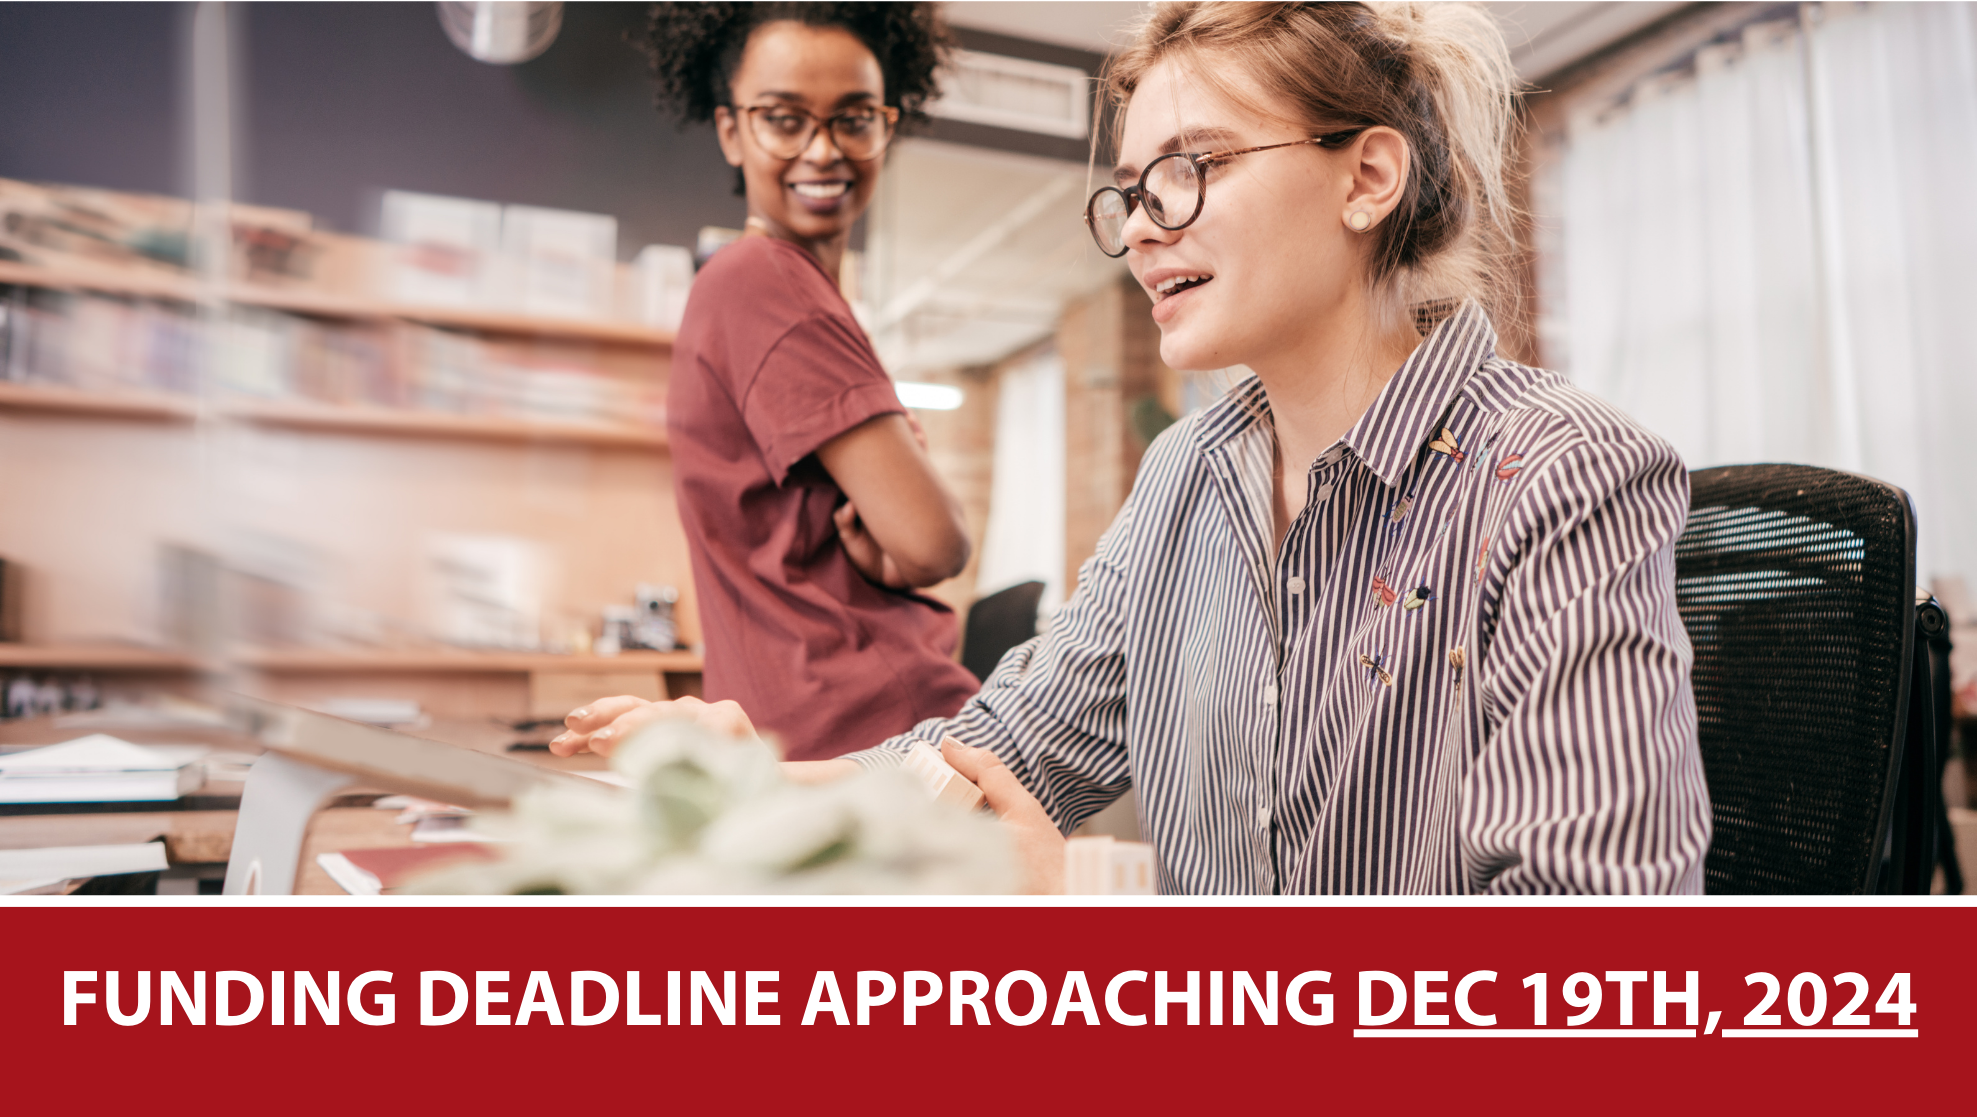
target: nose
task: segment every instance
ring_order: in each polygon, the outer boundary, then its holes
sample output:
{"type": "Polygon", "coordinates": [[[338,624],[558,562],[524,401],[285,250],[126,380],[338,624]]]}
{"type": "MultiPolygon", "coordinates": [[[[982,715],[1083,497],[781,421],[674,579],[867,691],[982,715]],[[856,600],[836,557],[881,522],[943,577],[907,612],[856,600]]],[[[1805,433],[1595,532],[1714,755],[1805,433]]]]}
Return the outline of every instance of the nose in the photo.
{"type": "Polygon", "coordinates": [[[819,121],[814,135],[802,154],[801,158],[804,162],[819,166],[829,166],[843,159],[843,155],[836,145],[832,131],[827,123],[819,121]]]}
{"type": "Polygon", "coordinates": [[[1138,205],[1134,206],[1121,230],[1121,237],[1128,250],[1136,248],[1147,249],[1160,245],[1171,245],[1180,239],[1185,230],[1168,230],[1155,223],[1148,215],[1145,199],[1141,197],[1138,205]]]}

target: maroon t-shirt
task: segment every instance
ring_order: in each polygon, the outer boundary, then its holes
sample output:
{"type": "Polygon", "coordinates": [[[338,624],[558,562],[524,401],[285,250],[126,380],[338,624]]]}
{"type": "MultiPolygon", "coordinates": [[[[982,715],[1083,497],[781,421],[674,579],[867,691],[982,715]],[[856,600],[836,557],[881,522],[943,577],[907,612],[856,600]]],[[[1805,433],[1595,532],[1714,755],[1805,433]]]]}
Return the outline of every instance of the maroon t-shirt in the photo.
{"type": "Polygon", "coordinates": [[[678,505],[689,546],[705,643],[706,698],[737,700],[760,730],[779,737],[788,759],[824,759],[877,743],[927,718],[952,716],[980,685],[953,657],[957,634],[953,611],[929,597],[883,590],[858,573],[839,541],[831,515],[846,497],[813,454],[821,445],[873,417],[903,411],[890,380],[833,281],[812,256],[784,240],[749,236],[718,252],[697,275],[676,343],[667,411],[678,505]]]}

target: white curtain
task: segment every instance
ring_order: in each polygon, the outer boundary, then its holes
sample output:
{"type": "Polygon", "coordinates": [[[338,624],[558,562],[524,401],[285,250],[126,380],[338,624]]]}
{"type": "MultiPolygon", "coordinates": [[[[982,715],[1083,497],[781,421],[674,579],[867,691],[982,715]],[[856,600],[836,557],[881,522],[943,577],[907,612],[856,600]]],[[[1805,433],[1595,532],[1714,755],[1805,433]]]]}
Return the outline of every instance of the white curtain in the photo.
{"type": "Polygon", "coordinates": [[[977,597],[1032,579],[1047,585],[1040,603],[1040,615],[1047,616],[1063,601],[1065,557],[1065,449],[1064,368],[1054,348],[1048,347],[1027,360],[1007,366],[1000,372],[989,513],[977,581],[977,597]]]}
{"type": "Polygon", "coordinates": [[[1547,360],[1673,442],[1692,468],[1760,461],[1799,462],[1865,473],[1908,489],[1918,509],[1918,578],[1977,582],[1977,368],[1970,337],[1977,320],[1977,17],[1970,4],[1806,4],[1793,19],[1762,23],[1697,53],[1692,64],[1639,82],[1620,103],[1579,105],[1532,201],[1540,227],[1541,334],[1547,360]]]}

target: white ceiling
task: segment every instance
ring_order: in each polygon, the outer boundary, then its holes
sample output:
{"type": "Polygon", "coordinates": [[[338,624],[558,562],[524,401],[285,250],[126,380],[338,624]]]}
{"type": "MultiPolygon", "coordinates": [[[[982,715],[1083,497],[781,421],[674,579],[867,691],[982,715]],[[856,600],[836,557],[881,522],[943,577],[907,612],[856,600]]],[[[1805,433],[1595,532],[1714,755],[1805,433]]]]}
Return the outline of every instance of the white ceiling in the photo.
{"type": "MultiPolygon", "coordinates": [[[[1687,5],[1659,0],[1588,2],[1557,0],[1550,2],[1499,2],[1483,4],[1499,21],[1521,76],[1530,81],[1540,79],[1687,5]]],[[[1123,43],[1149,4],[1137,2],[1065,2],[1050,0],[959,0],[945,5],[949,21],[960,26],[1103,53],[1123,43]]]]}
{"type": "Polygon", "coordinates": [[[1097,251],[1079,218],[1088,187],[1086,166],[923,139],[909,139],[893,144],[867,231],[863,316],[886,367],[901,378],[926,369],[980,364],[998,359],[1052,333],[1064,302],[1097,287],[1124,269],[1097,251]]]}
{"type": "Polygon", "coordinates": [[[1554,0],[1547,2],[1495,2],[1483,4],[1498,21],[1521,77],[1530,82],[1542,79],[1689,5],[1665,0],[1627,0],[1623,2],[1577,2],[1554,0]]]}
{"type": "Polygon", "coordinates": [[[1099,2],[1071,0],[959,0],[944,5],[948,20],[954,25],[1102,53],[1122,44],[1150,5],[1130,0],[1099,2]]]}

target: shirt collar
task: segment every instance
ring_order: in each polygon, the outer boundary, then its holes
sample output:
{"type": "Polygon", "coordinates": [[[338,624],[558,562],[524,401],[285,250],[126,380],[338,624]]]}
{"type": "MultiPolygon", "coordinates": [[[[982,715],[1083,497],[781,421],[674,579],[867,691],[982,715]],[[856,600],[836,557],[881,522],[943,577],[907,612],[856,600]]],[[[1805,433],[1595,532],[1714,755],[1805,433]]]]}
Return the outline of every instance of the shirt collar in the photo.
{"type": "Polygon", "coordinates": [[[1205,409],[1195,431],[1197,450],[1209,453],[1269,417],[1271,412],[1267,395],[1259,378],[1252,374],[1241,381],[1218,400],[1205,409]]]}
{"type": "Polygon", "coordinates": [[[1342,439],[1389,488],[1399,488],[1429,442],[1438,436],[1457,392],[1481,363],[1494,353],[1497,338],[1485,312],[1471,300],[1441,321],[1402,365],[1363,416],[1342,439]]]}
{"type": "MultiPolygon", "coordinates": [[[[1496,336],[1485,312],[1471,300],[1441,321],[1399,368],[1368,410],[1342,439],[1388,487],[1398,488],[1427,443],[1441,433],[1439,427],[1455,394],[1473,371],[1495,351],[1496,336]]],[[[1204,412],[1196,431],[1197,449],[1210,452],[1269,418],[1272,409],[1260,379],[1251,375],[1204,412]]]]}

